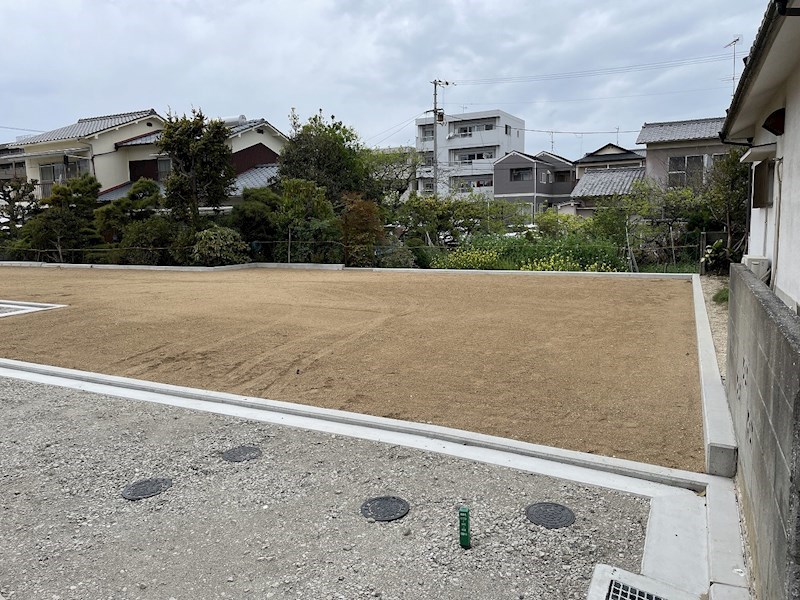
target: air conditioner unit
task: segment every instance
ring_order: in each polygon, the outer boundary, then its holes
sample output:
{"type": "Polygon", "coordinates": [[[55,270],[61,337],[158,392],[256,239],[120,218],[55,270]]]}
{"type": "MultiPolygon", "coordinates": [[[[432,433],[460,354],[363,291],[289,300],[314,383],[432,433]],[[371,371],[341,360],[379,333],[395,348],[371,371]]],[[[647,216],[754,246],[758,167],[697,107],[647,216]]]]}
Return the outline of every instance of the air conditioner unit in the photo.
{"type": "Polygon", "coordinates": [[[766,256],[744,255],[742,260],[743,264],[761,280],[765,282],[769,274],[771,265],[769,260],[766,256]]]}

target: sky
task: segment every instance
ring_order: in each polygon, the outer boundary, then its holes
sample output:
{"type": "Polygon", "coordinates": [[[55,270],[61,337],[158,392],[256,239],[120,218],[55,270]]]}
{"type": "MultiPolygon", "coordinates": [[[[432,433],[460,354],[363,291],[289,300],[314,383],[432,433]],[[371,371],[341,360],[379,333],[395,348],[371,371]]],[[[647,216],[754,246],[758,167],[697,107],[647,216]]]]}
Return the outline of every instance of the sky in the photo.
{"type": "Polygon", "coordinates": [[[414,145],[416,132],[413,119],[432,109],[433,79],[455,82],[440,89],[440,105],[448,115],[498,108],[526,120],[526,134],[526,152],[548,150],[574,160],[610,142],[633,148],[642,123],[722,116],[731,101],[733,72],[738,77],[768,3],[764,0],[674,0],[670,3],[639,0],[231,0],[0,0],[0,27],[6,51],[0,82],[0,141],[11,141],[28,130],[49,130],[75,122],[78,118],[153,108],[161,114],[189,112],[195,106],[209,116],[263,118],[288,134],[290,110],[295,108],[303,120],[320,110],[354,128],[366,146],[414,145]],[[739,35],[741,42],[726,48],[739,35]]]}

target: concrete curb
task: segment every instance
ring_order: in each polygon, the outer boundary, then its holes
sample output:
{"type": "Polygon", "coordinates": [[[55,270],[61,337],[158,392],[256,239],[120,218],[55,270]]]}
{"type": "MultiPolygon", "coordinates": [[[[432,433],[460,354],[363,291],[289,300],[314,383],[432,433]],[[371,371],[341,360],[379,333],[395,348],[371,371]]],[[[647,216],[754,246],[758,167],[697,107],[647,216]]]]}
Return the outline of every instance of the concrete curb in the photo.
{"type": "Polygon", "coordinates": [[[8,369],[7,376],[16,377],[21,373],[54,377],[80,383],[110,386],[118,389],[168,395],[174,397],[272,412],[280,414],[321,420],[340,425],[364,427],[389,433],[423,436],[429,439],[489,450],[513,453],[519,455],[651,482],[698,492],[703,491],[711,479],[704,474],[540,445],[440,426],[398,420],[305,405],[171,385],[6,359],[0,359],[0,369],[8,369]]]}
{"type": "Polygon", "coordinates": [[[709,474],[725,477],[734,477],[737,469],[738,448],[726,395],[717,363],[716,354],[699,276],[695,274],[692,278],[695,316],[703,416],[706,469],[709,474]]]}
{"type": "Polygon", "coordinates": [[[173,266],[133,265],[89,264],[53,263],[20,261],[0,261],[0,267],[46,268],[69,269],[92,269],[125,270],[169,271],[178,272],[207,272],[254,269],[264,268],[273,269],[330,270],[343,270],[344,264],[291,263],[249,263],[211,267],[173,266]]]}

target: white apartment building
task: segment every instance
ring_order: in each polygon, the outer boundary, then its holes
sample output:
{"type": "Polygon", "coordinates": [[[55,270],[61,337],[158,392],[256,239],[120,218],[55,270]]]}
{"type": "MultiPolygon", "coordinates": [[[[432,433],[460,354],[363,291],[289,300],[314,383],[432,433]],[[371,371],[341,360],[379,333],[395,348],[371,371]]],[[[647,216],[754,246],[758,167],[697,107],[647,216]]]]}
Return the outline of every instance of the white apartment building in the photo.
{"type": "Polygon", "coordinates": [[[442,112],[436,122],[433,116],[417,119],[416,148],[422,159],[416,175],[416,189],[423,194],[437,194],[442,196],[475,192],[493,195],[494,182],[493,177],[495,160],[513,151],[523,152],[525,144],[525,121],[500,110],[490,110],[452,115],[442,112]],[[438,169],[438,190],[434,189],[434,161],[438,169]]]}

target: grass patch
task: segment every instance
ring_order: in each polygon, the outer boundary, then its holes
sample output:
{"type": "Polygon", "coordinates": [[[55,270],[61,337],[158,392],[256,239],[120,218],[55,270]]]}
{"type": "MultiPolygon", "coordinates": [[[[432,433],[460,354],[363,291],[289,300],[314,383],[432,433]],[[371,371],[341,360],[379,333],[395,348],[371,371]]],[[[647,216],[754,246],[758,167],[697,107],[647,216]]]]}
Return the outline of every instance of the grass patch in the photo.
{"type": "Polygon", "coordinates": [[[729,287],[723,287],[716,292],[712,297],[712,300],[716,303],[721,304],[728,303],[729,297],[729,287]]]}

